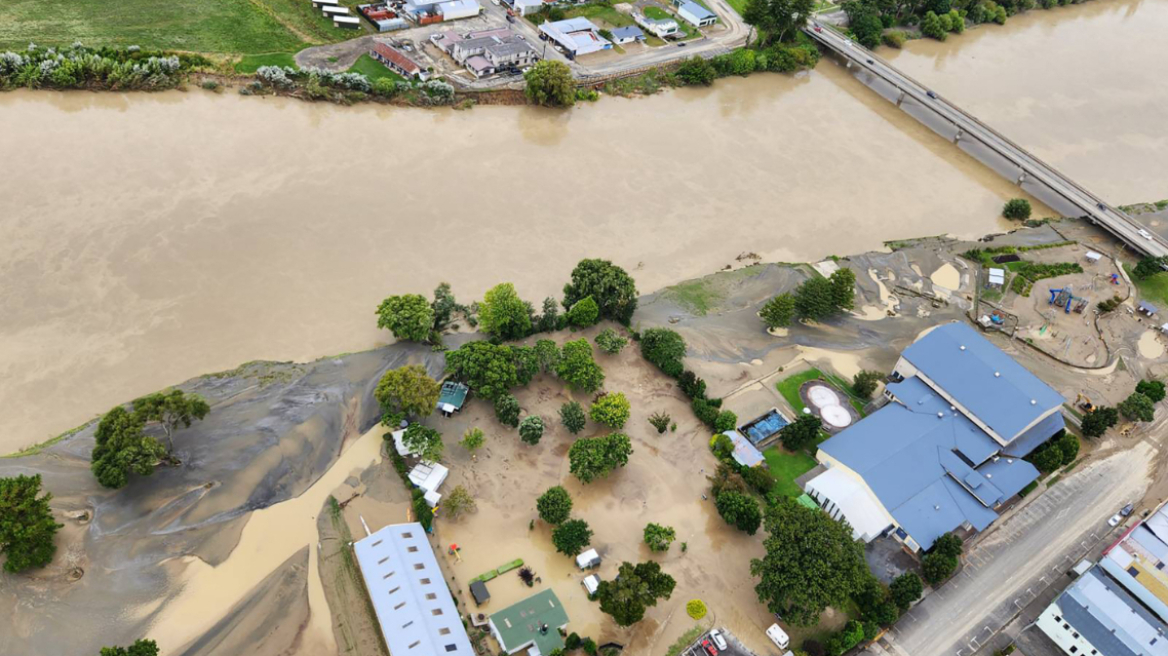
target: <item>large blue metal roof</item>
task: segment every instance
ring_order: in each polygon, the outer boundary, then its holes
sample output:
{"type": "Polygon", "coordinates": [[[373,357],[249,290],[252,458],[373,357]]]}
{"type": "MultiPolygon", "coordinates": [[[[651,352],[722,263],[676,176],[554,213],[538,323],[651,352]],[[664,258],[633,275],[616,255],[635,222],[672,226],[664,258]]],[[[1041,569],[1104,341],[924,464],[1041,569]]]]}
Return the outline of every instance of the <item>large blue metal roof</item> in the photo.
{"type": "Polygon", "coordinates": [[[907,348],[901,355],[924,375],[1004,439],[1013,440],[1041,415],[1064,402],[1063,397],[965,323],[950,323],[936,328],[907,348]]]}
{"type": "Polygon", "coordinates": [[[1147,610],[1098,566],[1089,570],[1059,597],[1056,602],[1063,619],[1105,656],[1168,656],[1168,626],[1147,610]]]}

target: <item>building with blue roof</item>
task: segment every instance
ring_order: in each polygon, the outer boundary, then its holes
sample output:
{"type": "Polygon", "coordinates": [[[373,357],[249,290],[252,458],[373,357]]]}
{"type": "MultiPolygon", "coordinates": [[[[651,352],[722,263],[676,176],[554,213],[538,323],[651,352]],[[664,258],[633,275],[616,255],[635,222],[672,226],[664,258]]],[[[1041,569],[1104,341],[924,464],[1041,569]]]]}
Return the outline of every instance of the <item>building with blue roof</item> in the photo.
{"type": "Polygon", "coordinates": [[[828,470],[806,483],[806,492],[834,517],[847,519],[856,538],[868,541],[890,532],[913,551],[930,548],[939,536],[958,529],[982,531],[998,517],[997,509],[1038,477],[1038,470],[1021,458],[1066,427],[1060,410],[1063,397],[967,325],[955,322],[931,330],[904,351],[884,392],[890,404],[821,444],[816,457],[828,470]]]}
{"type": "Polygon", "coordinates": [[[1100,567],[1096,566],[1089,570],[1060,595],[1036,620],[1036,624],[1063,652],[1072,656],[1168,656],[1168,627],[1161,618],[1150,611],[1100,567]]]}

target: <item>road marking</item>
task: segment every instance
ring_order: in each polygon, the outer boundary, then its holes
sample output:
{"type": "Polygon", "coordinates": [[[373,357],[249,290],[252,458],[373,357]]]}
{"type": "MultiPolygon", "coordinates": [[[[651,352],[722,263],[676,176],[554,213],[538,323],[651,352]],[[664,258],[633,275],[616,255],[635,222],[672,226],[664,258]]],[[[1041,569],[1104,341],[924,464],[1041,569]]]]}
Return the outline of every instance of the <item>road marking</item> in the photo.
{"type": "Polygon", "coordinates": [[[1069,507],[1062,510],[1056,515],[1056,519],[1060,519],[1067,515],[1070,511],[1071,510],[1069,507]]]}

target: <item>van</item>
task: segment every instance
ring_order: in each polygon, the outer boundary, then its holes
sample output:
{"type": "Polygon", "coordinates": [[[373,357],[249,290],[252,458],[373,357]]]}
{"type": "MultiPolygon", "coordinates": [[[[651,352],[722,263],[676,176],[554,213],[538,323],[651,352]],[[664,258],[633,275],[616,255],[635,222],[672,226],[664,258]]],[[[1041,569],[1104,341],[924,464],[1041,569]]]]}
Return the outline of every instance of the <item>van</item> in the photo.
{"type": "Polygon", "coordinates": [[[782,650],[786,650],[789,645],[789,637],[781,627],[777,624],[773,624],[766,630],[766,634],[777,647],[782,650]]]}

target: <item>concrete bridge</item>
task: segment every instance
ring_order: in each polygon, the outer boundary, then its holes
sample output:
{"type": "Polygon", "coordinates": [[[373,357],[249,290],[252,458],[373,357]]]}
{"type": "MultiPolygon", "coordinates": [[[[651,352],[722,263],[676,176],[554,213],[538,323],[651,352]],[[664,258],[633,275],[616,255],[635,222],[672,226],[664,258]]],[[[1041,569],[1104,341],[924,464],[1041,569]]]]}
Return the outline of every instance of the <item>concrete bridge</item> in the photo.
{"type": "Polygon", "coordinates": [[[1065,216],[1084,217],[1103,227],[1124,243],[1138,252],[1157,257],[1168,255],[1168,241],[1146,230],[1126,213],[1110,205],[1066,176],[979,120],[931,91],[927,87],[901,72],[866,49],[830,28],[812,23],[803,30],[817,42],[846,60],[849,68],[857,68],[868,75],[871,86],[926,126],[949,139],[978,160],[986,164],[1065,216]]]}

